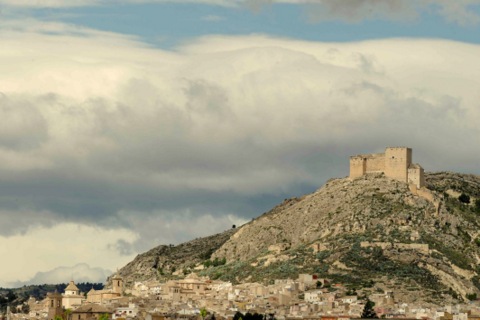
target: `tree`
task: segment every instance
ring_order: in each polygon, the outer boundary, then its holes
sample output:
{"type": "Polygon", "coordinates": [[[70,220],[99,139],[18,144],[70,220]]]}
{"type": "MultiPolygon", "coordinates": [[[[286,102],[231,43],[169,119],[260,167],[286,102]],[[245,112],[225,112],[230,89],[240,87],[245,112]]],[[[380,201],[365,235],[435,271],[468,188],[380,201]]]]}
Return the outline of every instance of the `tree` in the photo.
{"type": "Polygon", "coordinates": [[[30,306],[27,304],[23,304],[21,309],[24,314],[28,314],[30,311],[30,306]]]}
{"type": "Polygon", "coordinates": [[[207,315],[207,310],[204,308],[203,307],[200,311],[200,317],[201,315],[202,319],[205,319],[206,313],[207,315]]]}
{"type": "Polygon", "coordinates": [[[72,312],[72,310],[68,308],[64,310],[63,315],[65,320],[69,320],[70,319],[70,315],[72,312]]]}
{"type": "Polygon", "coordinates": [[[234,316],[233,319],[234,320],[242,320],[244,316],[241,312],[237,311],[234,316]]]}
{"type": "Polygon", "coordinates": [[[464,193],[463,193],[458,197],[460,198],[458,198],[460,202],[467,204],[471,203],[470,202],[470,196],[469,196],[464,193]]]}
{"type": "Polygon", "coordinates": [[[98,320],[107,320],[109,319],[109,315],[106,313],[99,315],[98,320]]]}
{"type": "Polygon", "coordinates": [[[477,300],[477,294],[475,293],[470,293],[472,294],[468,294],[466,295],[467,299],[471,300],[472,301],[477,300]]]}
{"type": "Polygon", "coordinates": [[[364,308],[362,313],[361,318],[368,319],[374,318],[377,319],[378,317],[378,316],[374,310],[373,308],[375,304],[375,303],[368,299],[367,300],[367,301],[364,308]]]}

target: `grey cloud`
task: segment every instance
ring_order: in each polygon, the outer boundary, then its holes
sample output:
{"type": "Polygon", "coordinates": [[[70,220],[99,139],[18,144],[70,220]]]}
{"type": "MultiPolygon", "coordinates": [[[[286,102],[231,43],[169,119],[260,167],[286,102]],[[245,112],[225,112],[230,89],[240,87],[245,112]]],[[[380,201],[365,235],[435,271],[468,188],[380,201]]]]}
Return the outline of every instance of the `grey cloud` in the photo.
{"type": "Polygon", "coordinates": [[[8,98],[7,95],[0,93],[0,148],[12,150],[20,150],[31,149],[37,147],[48,138],[48,130],[47,123],[42,115],[39,111],[28,98],[12,99],[8,98]]]}
{"type": "Polygon", "coordinates": [[[453,2],[449,0],[391,0],[387,1],[381,0],[314,0],[305,2],[307,15],[312,22],[316,22],[338,20],[354,23],[360,22],[364,20],[371,20],[375,19],[384,20],[410,21],[416,19],[423,13],[434,13],[444,18],[447,22],[456,23],[460,25],[473,25],[480,22],[480,15],[471,7],[480,6],[480,1],[476,0],[466,0],[453,2]]]}
{"type": "MultiPolygon", "coordinates": [[[[9,236],[19,234],[25,234],[29,228],[37,226],[51,227],[56,224],[57,217],[54,213],[46,211],[37,211],[21,208],[25,205],[25,200],[22,196],[17,194],[16,196],[9,199],[3,195],[0,199],[0,205],[2,208],[0,211],[0,235],[9,236]],[[12,205],[13,202],[16,205],[12,205]]],[[[58,220],[63,222],[63,218],[58,220]]]]}
{"type": "Polygon", "coordinates": [[[108,249],[112,250],[116,250],[120,255],[125,256],[129,256],[133,254],[134,253],[134,249],[132,244],[122,239],[120,239],[114,244],[112,244],[108,245],[108,249]]]}
{"type": "MultiPolygon", "coordinates": [[[[48,166],[34,169],[20,167],[13,171],[3,166],[0,170],[0,234],[12,236],[36,225],[50,226],[65,221],[111,229],[123,228],[134,231],[140,237],[134,242],[119,240],[108,248],[124,256],[149,249],[158,244],[177,243],[223,230],[265,212],[285,198],[312,192],[330,178],[348,176],[348,155],[380,151],[386,146],[406,145],[414,148],[415,160],[421,163],[427,171],[445,169],[478,172],[478,151],[470,146],[478,144],[479,126],[471,122],[477,109],[466,103],[473,94],[463,93],[464,83],[473,83],[477,77],[466,73],[477,60],[478,47],[458,45],[460,49],[441,49],[444,43],[433,43],[388,41],[346,45],[305,43],[280,40],[248,38],[245,45],[239,37],[238,49],[224,49],[229,39],[204,44],[206,49],[182,53],[181,61],[156,71],[154,63],[145,65],[147,75],[135,68],[124,74],[135,74],[119,84],[108,95],[71,99],[59,92],[46,95],[28,96],[28,107],[45,119],[49,134],[39,143],[31,144],[36,158],[48,160],[48,166]],[[461,52],[470,52],[472,58],[467,58],[453,70],[444,65],[430,64],[431,54],[424,48],[433,48],[442,61],[461,52]],[[431,74],[437,75],[442,72],[447,79],[454,78],[461,89],[445,88],[431,74]],[[400,64],[394,54],[417,45],[418,52],[413,62],[403,56],[400,64]],[[428,75],[426,82],[411,87],[409,80],[428,75]],[[402,73],[406,68],[413,73],[402,73]]],[[[25,96],[4,95],[11,105],[20,105],[25,96]]],[[[16,149],[19,158],[31,159],[30,149],[16,149]]],[[[27,141],[38,138],[26,132],[18,137],[27,141]]]]}
{"type": "Polygon", "coordinates": [[[378,19],[410,19],[415,18],[418,14],[412,1],[396,0],[382,1],[384,0],[319,0],[308,4],[308,15],[311,21],[315,22],[333,20],[341,20],[351,22],[359,22],[363,20],[378,19]]]}
{"type": "Polygon", "coordinates": [[[194,81],[188,81],[188,87],[185,92],[189,100],[186,106],[189,111],[196,113],[202,116],[209,117],[214,116],[219,120],[231,114],[231,110],[229,108],[228,95],[222,88],[214,84],[210,84],[203,80],[198,80],[194,81]]]}
{"type": "Polygon", "coordinates": [[[265,7],[273,4],[274,0],[244,0],[244,6],[255,13],[258,13],[262,11],[265,7]]]}

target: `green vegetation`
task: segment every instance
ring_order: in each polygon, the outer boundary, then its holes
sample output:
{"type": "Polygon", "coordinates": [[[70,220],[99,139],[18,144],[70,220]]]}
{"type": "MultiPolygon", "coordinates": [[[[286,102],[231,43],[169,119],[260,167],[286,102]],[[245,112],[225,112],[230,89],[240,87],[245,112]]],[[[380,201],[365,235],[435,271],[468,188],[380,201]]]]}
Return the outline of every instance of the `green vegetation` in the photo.
{"type": "Polygon", "coordinates": [[[207,260],[203,262],[203,265],[207,268],[212,266],[215,267],[223,265],[227,264],[226,263],[226,258],[224,258],[221,260],[220,260],[217,258],[216,257],[213,261],[211,260],[207,260]]]}
{"type": "Polygon", "coordinates": [[[107,313],[99,315],[98,320],[107,320],[109,319],[109,315],[107,313]]]}
{"type": "Polygon", "coordinates": [[[464,193],[463,193],[459,196],[458,200],[463,203],[465,204],[469,204],[470,202],[470,196],[469,196],[464,193]]]}
{"type": "Polygon", "coordinates": [[[373,308],[375,304],[375,303],[368,299],[361,315],[361,318],[365,319],[378,318],[378,316],[374,310],[373,308]]]}
{"type": "Polygon", "coordinates": [[[201,319],[205,319],[206,314],[207,316],[207,310],[205,308],[201,308],[203,309],[200,309],[200,316],[203,318],[201,319]]]}
{"type": "MultiPolygon", "coordinates": [[[[260,314],[256,313],[252,314],[249,312],[245,313],[247,314],[243,314],[240,312],[236,312],[236,313],[233,318],[233,320],[263,320],[264,318],[264,316],[260,314]]],[[[268,318],[270,319],[274,319],[272,314],[272,316],[268,318]]]]}
{"type": "Polygon", "coordinates": [[[477,294],[475,293],[470,293],[472,294],[468,294],[467,293],[466,298],[472,301],[477,300],[477,294]]]}

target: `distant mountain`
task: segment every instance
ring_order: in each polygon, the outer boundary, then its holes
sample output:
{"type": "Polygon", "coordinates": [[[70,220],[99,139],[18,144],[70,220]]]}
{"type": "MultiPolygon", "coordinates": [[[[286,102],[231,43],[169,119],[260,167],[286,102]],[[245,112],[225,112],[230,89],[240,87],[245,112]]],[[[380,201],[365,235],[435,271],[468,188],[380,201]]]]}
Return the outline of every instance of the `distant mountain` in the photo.
{"type": "Polygon", "coordinates": [[[204,265],[209,267],[197,272],[214,278],[238,282],[261,282],[268,283],[274,279],[296,277],[301,273],[310,273],[342,283],[349,288],[369,288],[372,292],[390,289],[395,292],[395,297],[403,300],[436,303],[440,302],[472,299],[480,295],[480,270],[477,266],[480,260],[480,177],[448,172],[426,173],[427,192],[425,198],[412,193],[407,184],[387,178],[383,174],[368,175],[353,181],[347,178],[329,180],[319,191],[297,198],[287,199],[267,213],[239,228],[220,234],[188,242],[172,248],[161,246],[139,256],[120,271],[130,286],[134,281],[155,279],[162,280],[180,276],[204,265]]]}

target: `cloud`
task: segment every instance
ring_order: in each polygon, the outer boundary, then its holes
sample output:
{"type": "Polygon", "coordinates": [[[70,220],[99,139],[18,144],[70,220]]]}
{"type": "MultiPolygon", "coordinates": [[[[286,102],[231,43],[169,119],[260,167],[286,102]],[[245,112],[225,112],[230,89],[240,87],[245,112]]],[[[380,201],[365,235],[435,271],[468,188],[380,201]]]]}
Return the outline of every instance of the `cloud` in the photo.
{"type": "Polygon", "coordinates": [[[34,277],[24,282],[10,283],[6,285],[13,288],[31,284],[37,285],[46,284],[56,284],[68,282],[68,279],[73,280],[78,283],[82,282],[101,283],[105,283],[107,277],[111,275],[112,271],[99,268],[93,268],[83,262],[70,267],[66,267],[64,266],[58,267],[46,272],[37,272],[34,277]]]}
{"type": "Polygon", "coordinates": [[[32,280],[36,273],[81,263],[97,268],[113,270],[129,261],[135,254],[160,244],[176,243],[227,229],[262,213],[284,198],[301,194],[321,186],[327,178],[348,176],[348,155],[380,151],[386,146],[406,145],[414,148],[414,158],[428,170],[450,170],[478,173],[478,145],[480,122],[479,65],[480,46],[451,41],[422,39],[390,39],[352,43],[319,43],[261,36],[211,36],[195,39],[169,52],[151,47],[134,38],[61,24],[36,23],[33,19],[25,24],[3,22],[0,40],[6,49],[0,52],[0,72],[2,136],[0,140],[0,255],[9,257],[11,263],[1,266],[1,283],[32,280]]]}
{"type": "Polygon", "coordinates": [[[227,19],[225,18],[220,16],[214,15],[208,15],[201,18],[202,21],[211,22],[217,22],[224,21],[227,19]]]}
{"type": "Polygon", "coordinates": [[[131,227],[135,230],[142,230],[141,236],[133,243],[127,243],[120,239],[115,245],[115,249],[124,255],[134,252],[143,252],[153,248],[154,244],[177,244],[208,235],[212,235],[230,229],[232,225],[240,226],[249,221],[247,219],[226,213],[220,216],[187,209],[185,210],[170,211],[160,210],[151,212],[129,211],[125,210],[118,213],[119,219],[126,220],[131,227]]]}
{"type": "Polygon", "coordinates": [[[29,228],[24,234],[5,236],[0,236],[1,245],[0,254],[9,262],[1,266],[2,275],[0,279],[0,286],[9,286],[21,283],[61,283],[68,282],[74,274],[76,281],[83,280],[88,281],[103,282],[110,272],[104,269],[114,269],[122,266],[134,257],[134,253],[127,256],[121,256],[109,248],[120,239],[132,243],[136,241],[138,236],[130,230],[119,228],[112,229],[61,222],[52,226],[37,226],[29,228]],[[74,265],[68,268],[64,265],[74,265]]]}
{"type": "Polygon", "coordinates": [[[463,26],[470,25],[474,25],[480,23],[480,15],[473,8],[480,6],[480,1],[476,0],[465,0],[453,2],[448,0],[408,0],[410,1],[398,0],[385,1],[379,0],[318,0],[316,1],[308,1],[307,5],[308,7],[307,14],[312,22],[339,20],[349,22],[360,22],[364,20],[372,20],[376,19],[387,20],[412,20],[417,19],[420,15],[433,13],[442,17],[448,22],[456,23],[463,26]]]}

